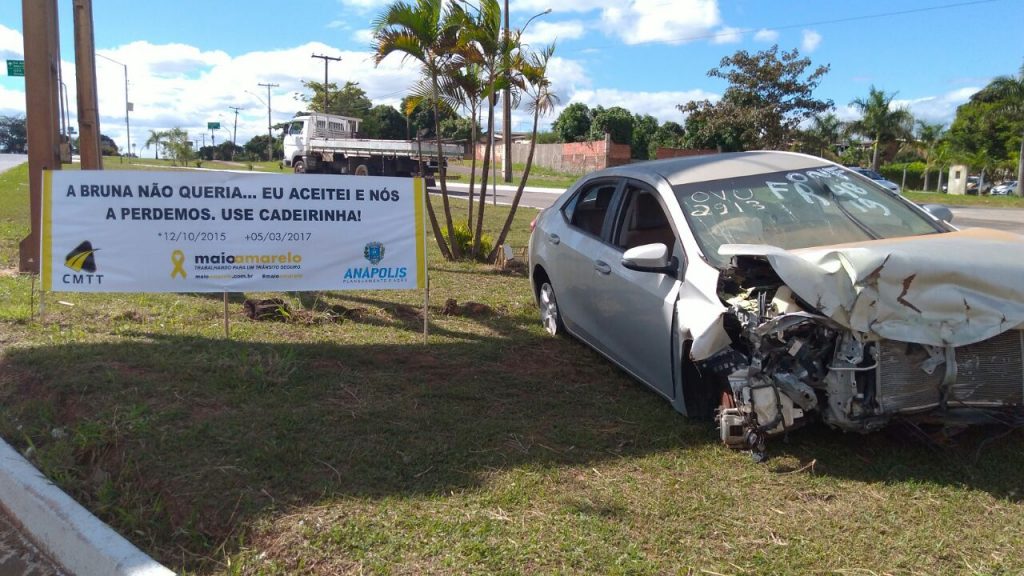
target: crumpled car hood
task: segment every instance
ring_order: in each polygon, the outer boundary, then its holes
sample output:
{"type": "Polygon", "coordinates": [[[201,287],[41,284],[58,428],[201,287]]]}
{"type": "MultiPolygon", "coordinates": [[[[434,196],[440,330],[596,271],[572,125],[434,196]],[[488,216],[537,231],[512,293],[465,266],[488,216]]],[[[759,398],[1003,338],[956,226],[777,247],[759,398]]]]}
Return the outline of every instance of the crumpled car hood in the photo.
{"type": "Polygon", "coordinates": [[[845,244],[787,251],[773,246],[734,244],[721,246],[719,252],[724,255],[765,257],[783,282],[798,296],[838,323],[852,330],[887,339],[939,346],[963,346],[990,338],[1024,323],[1024,236],[988,229],[970,229],[964,231],[845,244]]]}

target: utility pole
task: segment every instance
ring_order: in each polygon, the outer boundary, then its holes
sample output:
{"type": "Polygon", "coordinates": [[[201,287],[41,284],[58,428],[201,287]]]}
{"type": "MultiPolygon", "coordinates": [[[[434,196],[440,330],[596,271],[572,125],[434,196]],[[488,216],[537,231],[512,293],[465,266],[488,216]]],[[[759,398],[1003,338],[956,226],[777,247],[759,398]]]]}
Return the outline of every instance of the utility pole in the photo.
{"type": "Polygon", "coordinates": [[[232,144],[231,159],[234,160],[234,153],[237,146],[236,138],[237,136],[237,122],[238,114],[241,108],[239,107],[230,106],[229,109],[232,109],[234,112],[234,125],[232,135],[232,144]]]}
{"type": "Polygon", "coordinates": [[[43,170],[61,170],[58,141],[59,125],[59,78],[60,60],[57,0],[22,1],[23,41],[25,64],[26,130],[28,142],[30,218],[30,233],[19,243],[19,268],[21,272],[38,274],[40,270],[40,251],[43,180],[43,170]]]}
{"type": "MultiPolygon", "coordinates": [[[[506,82],[506,86],[503,95],[503,164],[502,168],[503,180],[506,184],[512,182],[511,139],[511,133],[510,129],[511,119],[511,102],[510,98],[511,94],[508,82],[506,82]]],[[[510,35],[509,14],[509,0],[504,0],[504,11],[503,15],[505,51],[507,52],[509,48],[508,44],[510,35]]],[[[507,68],[508,61],[506,57],[505,66],[506,70],[505,73],[507,81],[509,72],[507,68]]]]}
{"type": "Polygon", "coordinates": [[[324,113],[329,113],[329,99],[328,76],[328,66],[330,61],[340,61],[341,57],[332,57],[324,55],[312,54],[311,58],[319,58],[324,60],[324,82],[323,86],[324,90],[324,113]]]}
{"type": "Polygon", "coordinates": [[[81,169],[86,170],[102,169],[102,159],[100,139],[100,129],[97,100],[94,38],[91,0],[74,0],[74,32],[79,133],[79,145],[81,169]]]}
{"type": "Polygon", "coordinates": [[[259,83],[258,85],[267,88],[267,101],[268,123],[268,161],[272,161],[273,141],[271,125],[271,87],[279,87],[279,84],[273,83],[259,83]]]}

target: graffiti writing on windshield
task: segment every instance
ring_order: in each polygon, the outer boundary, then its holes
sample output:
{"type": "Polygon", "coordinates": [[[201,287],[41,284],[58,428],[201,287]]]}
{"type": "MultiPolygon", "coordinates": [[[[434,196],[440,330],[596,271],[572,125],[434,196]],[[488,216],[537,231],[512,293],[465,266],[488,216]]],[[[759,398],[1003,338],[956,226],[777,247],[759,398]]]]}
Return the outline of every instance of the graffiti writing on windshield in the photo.
{"type": "Polygon", "coordinates": [[[757,211],[766,209],[762,203],[754,199],[755,191],[750,188],[723,190],[715,192],[695,191],[690,196],[690,203],[692,203],[691,216],[698,216],[715,215],[722,216],[727,215],[731,212],[742,213],[749,211],[757,211]]]}
{"type": "Polygon", "coordinates": [[[839,167],[824,167],[819,169],[802,172],[793,172],[785,175],[786,182],[765,181],[765,186],[779,201],[788,201],[797,197],[809,204],[817,203],[824,207],[831,206],[830,200],[821,192],[831,192],[831,196],[838,202],[847,202],[863,214],[873,210],[880,211],[883,216],[890,216],[891,212],[888,207],[867,197],[871,193],[847,176],[839,167]]]}

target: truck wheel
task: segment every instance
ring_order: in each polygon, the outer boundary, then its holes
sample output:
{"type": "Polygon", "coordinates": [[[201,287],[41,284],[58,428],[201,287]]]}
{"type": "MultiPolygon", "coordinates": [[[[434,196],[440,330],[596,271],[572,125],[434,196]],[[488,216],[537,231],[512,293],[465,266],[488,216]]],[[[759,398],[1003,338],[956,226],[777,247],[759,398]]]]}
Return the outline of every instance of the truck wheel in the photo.
{"type": "Polygon", "coordinates": [[[306,169],[305,164],[303,160],[300,159],[293,162],[293,169],[294,173],[305,173],[306,169]]]}
{"type": "Polygon", "coordinates": [[[361,164],[356,167],[354,174],[357,176],[368,176],[369,172],[368,168],[365,164],[361,164]]]}

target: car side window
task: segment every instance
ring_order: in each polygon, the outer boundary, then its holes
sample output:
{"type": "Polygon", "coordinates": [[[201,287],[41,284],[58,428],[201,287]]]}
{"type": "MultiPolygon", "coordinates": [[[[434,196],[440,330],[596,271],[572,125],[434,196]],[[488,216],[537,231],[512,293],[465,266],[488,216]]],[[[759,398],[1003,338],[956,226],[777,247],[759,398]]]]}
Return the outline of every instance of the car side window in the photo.
{"type": "Polygon", "coordinates": [[[617,186],[616,182],[605,182],[596,184],[580,192],[565,207],[563,211],[570,225],[595,236],[600,237],[604,226],[605,219],[609,212],[609,207],[617,186]]]}
{"type": "Polygon", "coordinates": [[[676,242],[676,238],[664,209],[653,192],[635,185],[627,185],[623,208],[620,212],[620,219],[614,241],[615,245],[625,250],[638,246],[655,243],[663,243],[671,255],[676,242]]]}

